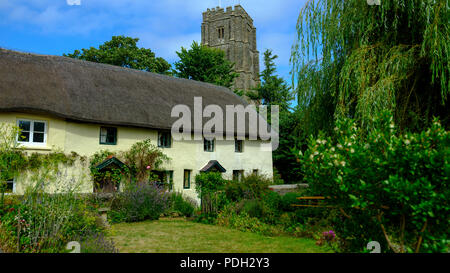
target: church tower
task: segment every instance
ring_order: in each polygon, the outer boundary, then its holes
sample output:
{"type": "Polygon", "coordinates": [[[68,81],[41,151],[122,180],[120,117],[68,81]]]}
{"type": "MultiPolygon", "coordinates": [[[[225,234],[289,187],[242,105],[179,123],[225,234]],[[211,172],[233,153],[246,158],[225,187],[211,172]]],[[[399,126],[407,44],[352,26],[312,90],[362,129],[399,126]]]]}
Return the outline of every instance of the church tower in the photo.
{"type": "Polygon", "coordinates": [[[240,76],[234,80],[233,88],[247,90],[257,86],[259,82],[259,53],[256,46],[256,29],[253,25],[253,20],[240,5],[236,5],[233,11],[233,7],[227,7],[226,11],[220,7],[209,9],[203,13],[203,20],[201,30],[202,44],[211,47],[220,49],[224,51],[228,60],[235,63],[234,69],[240,76]]]}

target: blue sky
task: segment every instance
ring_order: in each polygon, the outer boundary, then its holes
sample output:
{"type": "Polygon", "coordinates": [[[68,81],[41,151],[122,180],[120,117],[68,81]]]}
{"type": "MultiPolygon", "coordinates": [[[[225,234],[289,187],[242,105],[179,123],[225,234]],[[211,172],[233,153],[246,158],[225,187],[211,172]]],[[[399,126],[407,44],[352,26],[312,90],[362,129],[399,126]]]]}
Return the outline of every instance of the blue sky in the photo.
{"type": "MultiPolygon", "coordinates": [[[[72,52],[76,49],[95,47],[110,39],[114,35],[123,35],[140,38],[139,46],[149,48],[159,56],[164,58],[171,63],[177,61],[176,52],[182,47],[189,47],[192,41],[201,41],[201,30],[202,12],[219,5],[219,0],[162,0],[158,1],[150,0],[0,0],[0,47],[22,51],[43,54],[59,55],[72,52]],[[68,5],[77,2],[81,5],[68,5]]],[[[289,60],[291,47],[296,37],[296,32],[295,28],[299,12],[306,0],[240,0],[241,4],[254,20],[254,24],[257,29],[257,45],[261,55],[267,49],[272,49],[279,57],[276,63],[280,75],[290,82],[289,73],[290,69],[289,60]]],[[[221,0],[221,7],[236,5],[239,0],[221,0]]],[[[263,60],[262,55],[260,61],[263,70],[263,60]]]]}

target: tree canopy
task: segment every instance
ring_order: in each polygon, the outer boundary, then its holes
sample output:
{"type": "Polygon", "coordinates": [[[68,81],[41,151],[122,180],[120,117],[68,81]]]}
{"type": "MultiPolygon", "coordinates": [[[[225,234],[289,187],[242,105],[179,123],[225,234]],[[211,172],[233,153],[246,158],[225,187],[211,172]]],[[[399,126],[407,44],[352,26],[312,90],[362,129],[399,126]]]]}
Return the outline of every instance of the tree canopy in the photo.
{"type": "Polygon", "coordinates": [[[368,5],[367,1],[353,0],[318,0],[307,2],[300,12],[297,25],[298,41],[294,44],[291,57],[293,78],[298,96],[298,105],[302,109],[304,129],[309,132],[332,129],[335,120],[340,117],[354,117],[364,128],[371,128],[372,117],[382,110],[391,110],[394,114],[395,120],[401,130],[406,128],[416,130],[431,123],[433,116],[439,116],[443,124],[449,127],[449,107],[445,105],[450,89],[450,64],[449,60],[450,50],[449,24],[450,12],[448,0],[425,1],[421,0],[383,0],[380,5],[368,5]]]}
{"type": "Polygon", "coordinates": [[[156,57],[154,52],[149,49],[137,47],[138,38],[134,38],[122,36],[113,36],[111,40],[104,43],[97,48],[91,47],[88,49],[76,50],[71,54],[62,54],[65,56],[69,57],[93,62],[102,63],[152,72],[163,74],[169,74],[171,66],[166,60],[160,57],[156,57]]]}
{"type": "Polygon", "coordinates": [[[238,75],[234,70],[234,64],[226,59],[225,52],[219,49],[206,47],[208,46],[201,45],[194,41],[192,44],[190,49],[186,49],[182,47],[180,52],[176,52],[180,60],[174,64],[175,68],[173,72],[175,76],[199,81],[212,83],[218,85],[230,88],[232,85],[234,80],[238,75]]]}
{"type": "Polygon", "coordinates": [[[273,54],[271,49],[267,49],[264,53],[264,64],[265,68],[260,75],[262,82],[253,92],[248,92],[247,94],[251,99],[260,101],[264,105],[278,105],[280,108],[280,110],[289,110],[291,102],[294,98],[291,88],[284,79],[275,74],[276,72],[276,67],[274,61],[278,56],[273,54]]]}

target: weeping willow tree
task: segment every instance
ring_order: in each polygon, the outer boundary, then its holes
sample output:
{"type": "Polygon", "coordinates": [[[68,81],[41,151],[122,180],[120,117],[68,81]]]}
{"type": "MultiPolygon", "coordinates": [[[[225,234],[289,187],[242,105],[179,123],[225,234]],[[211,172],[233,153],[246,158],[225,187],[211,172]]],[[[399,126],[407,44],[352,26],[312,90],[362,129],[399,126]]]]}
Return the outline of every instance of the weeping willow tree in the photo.
{"type": "Polygon", "coordinates": [[[303,124],[305,132],[312,133],[322,130],[332,130],[335,119],[344,116],[357,119],[361,125],[369,129],[373,117],[382,110],[391,110],[398,125],[403,129],[418,130],[429,124],[434,116],[438,116],[448,129],[449,122],[449,108],[446,104],[450,88],[450,73],[449,0],[381,0],[381,5],[369,5],[367,0],[309,0],[301,10],[297,24],[298,41],[293,45],[291,58],[293,81],[297,90],[299,108],[302,113],[303,124]]]}

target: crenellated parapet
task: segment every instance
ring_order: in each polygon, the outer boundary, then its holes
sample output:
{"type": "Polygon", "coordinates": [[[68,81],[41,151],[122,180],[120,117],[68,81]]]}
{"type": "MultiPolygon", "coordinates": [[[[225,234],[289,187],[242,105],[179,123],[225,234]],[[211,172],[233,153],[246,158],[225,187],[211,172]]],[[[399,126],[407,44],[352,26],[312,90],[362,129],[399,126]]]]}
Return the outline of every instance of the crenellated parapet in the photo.
{"type": "Polygon", "coordinates": [[[231,61],[235,63],[235,70],[241,75],[236,80],[234,84],[235,88],[248,90],[256,86],[259,82],[259,54],[256,43],[256,29],[253,24],[253,20],[241,5],[235,5],[237,6],[224,8],[219,7],[213,8],[203,12],[202,33],[202,44],[210,47],[219,48],[225,51],[227,58],[231,61]]]}

